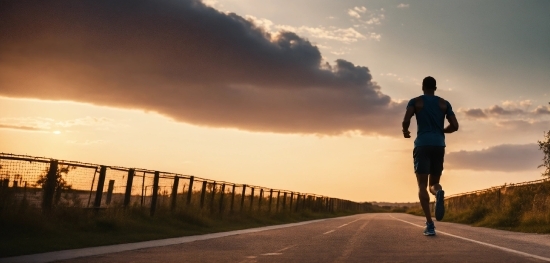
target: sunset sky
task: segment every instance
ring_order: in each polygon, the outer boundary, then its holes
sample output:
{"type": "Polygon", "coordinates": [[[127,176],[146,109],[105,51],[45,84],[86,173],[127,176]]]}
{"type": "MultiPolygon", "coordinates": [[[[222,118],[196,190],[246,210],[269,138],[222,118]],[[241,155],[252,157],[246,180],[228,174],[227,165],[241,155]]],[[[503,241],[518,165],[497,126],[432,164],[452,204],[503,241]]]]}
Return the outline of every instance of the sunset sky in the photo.
{"type": "MultiPolygon", "coordinates": [[[[417,189],[412,160],[413,139],[402,139],[401,123],[408,100],[421,94],[421,80],[427,76],[436,77],[438,89],[436,94],[450,101],[461,126],[458,132],[447,136],[445,168],[441,182],[448,195],[510,183],[540,179],[542,155],[536,143],[550,127],[550,1],[422,1],[250,0],[96,1],[86,0],[49,3],[41,1],[3,1],[0,5],[0,152],[29,155],[196,175],[200,177],[318,194],[358,201],[417,201],[417,189]]],[[[416,123],[413,119],[412,130],[415,135],[416,123]]]]}

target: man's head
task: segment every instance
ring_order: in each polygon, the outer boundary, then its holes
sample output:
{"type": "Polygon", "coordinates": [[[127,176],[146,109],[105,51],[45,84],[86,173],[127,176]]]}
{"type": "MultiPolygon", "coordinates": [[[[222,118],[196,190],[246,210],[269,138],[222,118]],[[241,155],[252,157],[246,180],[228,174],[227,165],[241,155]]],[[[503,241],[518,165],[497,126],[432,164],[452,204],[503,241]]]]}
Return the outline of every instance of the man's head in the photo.
{"type": "Polygon", "coordinates": [[[422,90],[425,91],[432,91],[432,92],[436,90],[437,89],[436,85],[436,81],[433,77],[429,76],[423,79],[422,86],[422,90]]]}

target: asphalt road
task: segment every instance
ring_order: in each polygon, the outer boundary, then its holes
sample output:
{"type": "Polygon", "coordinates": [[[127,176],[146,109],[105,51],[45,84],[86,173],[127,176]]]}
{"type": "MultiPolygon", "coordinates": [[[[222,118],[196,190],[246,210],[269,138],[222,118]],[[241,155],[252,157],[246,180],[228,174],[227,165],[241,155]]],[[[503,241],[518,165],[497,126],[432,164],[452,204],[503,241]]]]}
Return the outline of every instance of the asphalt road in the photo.
{"type": "Polygon", "coordinates": [[[363,214],[350,217],[332,219],[299,226],[197,241],[182,244],[115,253],[68,260],[61,262],[88,262],[92,263],[109,262],[238,262],[242,263],[289,262],[439,262],[550,262],[550,235],[527,234],[474,227],[457,224],[436,222],[437,235],[433,237],[422,236],[424,220],[420,217],[404,214],[363,214]]]}

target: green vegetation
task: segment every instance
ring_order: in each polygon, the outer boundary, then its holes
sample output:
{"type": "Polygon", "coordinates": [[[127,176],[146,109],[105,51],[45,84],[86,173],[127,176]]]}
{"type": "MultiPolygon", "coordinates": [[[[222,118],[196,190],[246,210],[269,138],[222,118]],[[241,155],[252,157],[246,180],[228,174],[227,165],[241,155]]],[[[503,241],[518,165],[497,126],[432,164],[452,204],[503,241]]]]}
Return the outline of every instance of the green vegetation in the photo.
{"type": "Polygon", "coordinates": [[[545,169],[542,173],[543,176],[550,177],[550,130],[545,134],[545,138],[541,141],[538,141],[539,149],[544,152],[543,163],[538,167],[544,167],[545,169]]]}
{"type": "MultiPolygon", "coordinates": [[[[167,209],[160,209],[153,218],[149,214],[149,210],[136,207],[125,210],[121,208],[115,208],[103,209],[97,212],[91,209],[72,207],[58,207],[50,213],[45,214],[22,201],[17,207],[10,207],[10,213],[0,213],[0,256],[4,257],[76,248],[143,241],[150,240],[195,235],[273,225],[349,215],[354,213],[347,211],[333,213],[320,211],[316,212],[309,209],[293,213],[283,212],[269,214],[264,211],[260,212],[224,214],[214,214],[194,208],[182,209],[172,213],[167,209]]],[[[378,206],[368,205],[367,212],[389,212],[378,206]]]]}
{"type": "Polygon", "coordinates": [[[0,219],[0,244],[0,253],[3,257],[67,249],[132,242],[193,235],[256,227],[338,216],[348,215],[349,213],[330,214],[326,213],[315,213],[308,210],[294,214],[259,215],[255,214],[238,214],[221,217],[209,216],[199,211],[181,211],[174,213],[160,212],[153,217],[149,216],[148,210],[132,209],[125,211],[121,209],[107,209],[96,213],[92,210],[79,208],[64,208],[47,215],[43,215],[35,210],[27,211],[20,211],[16,214],[3,215],[0,219]]]}
{"type": "MultiPolygon", "coordinates": [[[[467,224],[474,226],[487,227],[505,230],[535,233],[550,233],[550,181],[544,181],[539,183],[515,186],[502,187],[475,194],[461,196],[450,198],[446,200],[446,213],[443,221],[467,224]]],[[[423,211],[419,208],[411,208],[406,213],[423,216],[423,211]]]]}

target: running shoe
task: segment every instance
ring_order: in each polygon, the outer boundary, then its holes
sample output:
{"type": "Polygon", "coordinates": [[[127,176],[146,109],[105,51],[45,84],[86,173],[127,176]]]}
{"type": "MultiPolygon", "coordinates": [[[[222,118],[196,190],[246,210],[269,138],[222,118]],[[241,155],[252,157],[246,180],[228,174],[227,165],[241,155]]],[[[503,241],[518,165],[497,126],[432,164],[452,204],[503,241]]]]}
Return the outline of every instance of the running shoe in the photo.
{"type": "Polygon", "coordinates": [[[445,213],[444,200],[444,192],[443,190],[439,190],[436,192],[435,211],[435,217],[437,221],[441,221],[443,218],[445,213]]]}
{"type": "Polygon", "coordinates": [[[435,228],[435,226],[433,222],[429,223],[430,222],[426,222],[426,226],[423,233],[426,236],[432,236],[436,235],[435,228]]]}

